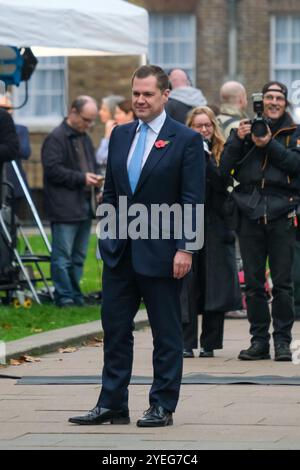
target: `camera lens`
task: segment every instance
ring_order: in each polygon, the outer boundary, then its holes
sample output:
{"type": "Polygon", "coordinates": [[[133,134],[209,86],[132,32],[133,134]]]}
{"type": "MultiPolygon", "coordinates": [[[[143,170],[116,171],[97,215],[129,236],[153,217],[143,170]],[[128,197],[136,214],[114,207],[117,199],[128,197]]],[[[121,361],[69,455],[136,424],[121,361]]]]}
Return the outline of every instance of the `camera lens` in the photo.
{"type": "Polygon", "coordinates": [[[252,134],[257,137],[261,137],[265,136],[268,132],[268,130],[267,123],[262,119],[255,119],[252,124],[251,131],[252,134]]]}

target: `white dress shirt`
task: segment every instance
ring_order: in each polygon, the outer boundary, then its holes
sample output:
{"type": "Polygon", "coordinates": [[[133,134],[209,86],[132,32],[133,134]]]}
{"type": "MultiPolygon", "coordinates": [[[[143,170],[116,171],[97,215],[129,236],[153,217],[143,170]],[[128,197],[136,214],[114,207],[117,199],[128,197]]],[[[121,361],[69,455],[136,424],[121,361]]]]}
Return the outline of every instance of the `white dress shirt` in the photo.
{"type": "MultiPolygon", "coordinates": [[[[160,131],[164,123],[166,118],[166,113],[164,109],[161,114],[151,121],[147,123],[149,127],[147,133],[145,146],[145,150],[142,162],[142,167],[143,167],[147,159],[154,144],[158,137],[160,131]]],[[[128,169],[138,138],[139,138],[140,128],[143,122],[142,120],[139,120],[139,124],[137,128],[136,133],[129,152],[127,162],[127,167],[128,169]]]]}

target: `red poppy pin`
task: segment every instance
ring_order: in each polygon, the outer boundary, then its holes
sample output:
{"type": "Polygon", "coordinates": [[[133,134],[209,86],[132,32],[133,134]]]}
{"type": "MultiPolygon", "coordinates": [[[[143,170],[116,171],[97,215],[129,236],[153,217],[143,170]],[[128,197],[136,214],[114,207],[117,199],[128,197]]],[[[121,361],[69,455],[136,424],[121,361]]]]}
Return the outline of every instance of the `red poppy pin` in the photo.
{"type": "Polygon", "coordinates": [[[155,145],[155,147],[159,149],[162,148],[163,148],[171,142],[169,141],[160,140],[156,141],[154,145],[155,145]]]}

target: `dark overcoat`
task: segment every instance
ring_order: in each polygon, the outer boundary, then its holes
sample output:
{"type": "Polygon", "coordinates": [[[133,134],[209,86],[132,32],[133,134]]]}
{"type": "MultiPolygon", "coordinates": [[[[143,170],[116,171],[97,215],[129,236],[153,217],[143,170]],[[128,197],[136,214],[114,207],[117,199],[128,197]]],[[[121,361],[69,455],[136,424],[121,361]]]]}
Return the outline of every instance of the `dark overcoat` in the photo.
{"type": "Polygon", "coordinates": [[[194,255],[193,269],[184,280],[181,297],[183,321],[185,323],[190,321],[190,317],[196,308],[197,313],[208,312],[225,312],[242,308],[241,295],[236,266],[235,243],[235,233],[228,228],[224,215],[223,208],[227,195],[224,182],[214,158],[210,157],[207,162],[206,179],[205,222],[205,228],[204,247],[198,254],[194,255]]]}

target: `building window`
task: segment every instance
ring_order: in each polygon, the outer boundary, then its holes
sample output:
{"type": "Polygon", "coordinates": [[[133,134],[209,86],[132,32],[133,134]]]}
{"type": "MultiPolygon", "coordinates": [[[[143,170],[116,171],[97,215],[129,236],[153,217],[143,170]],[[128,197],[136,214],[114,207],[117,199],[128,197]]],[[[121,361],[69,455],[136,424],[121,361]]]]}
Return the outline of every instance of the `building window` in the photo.
{"type": "Polygon", "coordinates": [[[161,66],[166,71],[175,67],[182,68],[188,72],[193,82],[195,81],[196,55],[196,20],[194,15],[190,14],[162,14],[150,13],[150,35],[149,58],[151,63],[161,66]]]}
{"type": "MultiPolygon", "coordinates": [[[[44,57],[38,59],[38,64],[33,74],[28,83],[29,98],[25,106],[14,112],[14,117],[16,122],[25,124],[30,127],[39,128],[55,126],[59,123],[66,112],[66,86],[67,60],[63,57],[44,57]]],[[[19,87],[13,87],[13,97],[14,105],[17,106],[23,102],[25,98],[25,84],[23,81],[19,87]]]]}
{"type": "Polygon", "coordinates": [[[300,80],[300,16],[273,16],[271,23],[271,78],[279,81],[285,84],[292,94],[292,83],[296,80],[300,80]]]}

